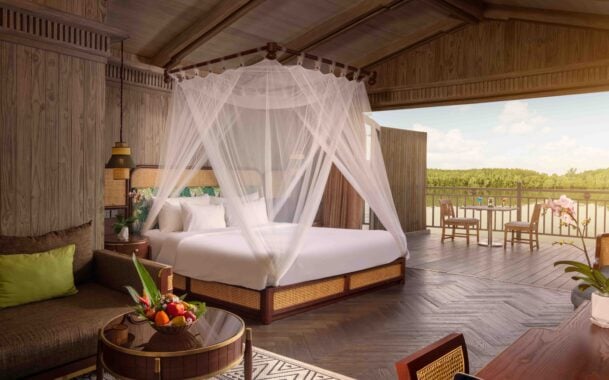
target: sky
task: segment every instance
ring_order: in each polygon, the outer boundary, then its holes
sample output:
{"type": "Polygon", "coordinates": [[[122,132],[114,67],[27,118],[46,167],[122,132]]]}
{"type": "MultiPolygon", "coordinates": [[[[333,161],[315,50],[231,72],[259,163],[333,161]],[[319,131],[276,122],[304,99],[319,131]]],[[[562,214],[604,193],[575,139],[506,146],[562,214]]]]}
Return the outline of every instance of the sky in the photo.
{"type": "Polygon", "coordinates": [[[563,174],[572,167],[579,172],[592,169],[609,168],[609,92],[596,93],[461,105],[373,112],[373,117],[379,124],[388,127],[423,131],[428,133],[428,168],[446,169],[497,168],[517,168],[530,169],[549,174],[563,174]]]}

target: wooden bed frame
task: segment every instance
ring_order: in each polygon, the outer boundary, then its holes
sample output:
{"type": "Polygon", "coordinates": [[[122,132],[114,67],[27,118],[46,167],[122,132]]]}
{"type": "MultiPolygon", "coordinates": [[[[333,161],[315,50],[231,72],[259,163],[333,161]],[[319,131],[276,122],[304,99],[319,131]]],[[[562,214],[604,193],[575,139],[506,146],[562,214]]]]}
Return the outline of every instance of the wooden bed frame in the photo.
{"type": "MultiPolygon", "coordinates": [[[[176,273],[173,274],[173,288],[186,293],[212,305],[225,308],[242,316],[258,320],[265,324],[269,324],[273,321],[335,302],[356,295],[369,291],[398,284],[403,284],[405,279],[405,258],[399,258],[393,262],[359,271],[285,286],[269,287],[262,290],[257,290],[216,282],[209,282],[182,276],[176,273]]],[[[155,166],[141,166],[132,171],[129,188],[135,188],[154,187],[159,168],[155,166]]],[[[212,170],[205,167],[193,180],[191,186],[218,186],[212,170]]]]}
{"type": "Polygon", "coordinates": [[[222,307],[237,313],[242,316],[258,320],[265,324],[299,313],[316,308],[356,295],[372,290],[404,283],[405,275],[405,258],[400,258],[390,263],[355,272],[285,286],[267,287],[262,290],[255,290],[243,287],[214,282],[207,282],[182,276],[174,273],[173,288],[185,292],[211,305],[222,307]]]}

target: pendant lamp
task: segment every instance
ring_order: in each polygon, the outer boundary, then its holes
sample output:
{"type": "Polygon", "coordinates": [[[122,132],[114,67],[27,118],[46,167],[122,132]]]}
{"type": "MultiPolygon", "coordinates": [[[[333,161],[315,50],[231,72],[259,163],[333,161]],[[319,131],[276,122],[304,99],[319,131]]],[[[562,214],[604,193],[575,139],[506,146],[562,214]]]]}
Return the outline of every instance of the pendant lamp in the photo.
{"type": "Polygon", "coordinates": [[[112,150],[112,154],[105,167],[113,170],[113,178],[116,180],[125,180],[129,178],[130,174],[130,169],[135,168],[135,163],[131,155],[131,149],[126,142],[123,141],[123,92],[124,70],[123,43],[121,40],[121,55],[120,78],[120,136],[119,134],[120,141],[116,142],[112,150]]]}

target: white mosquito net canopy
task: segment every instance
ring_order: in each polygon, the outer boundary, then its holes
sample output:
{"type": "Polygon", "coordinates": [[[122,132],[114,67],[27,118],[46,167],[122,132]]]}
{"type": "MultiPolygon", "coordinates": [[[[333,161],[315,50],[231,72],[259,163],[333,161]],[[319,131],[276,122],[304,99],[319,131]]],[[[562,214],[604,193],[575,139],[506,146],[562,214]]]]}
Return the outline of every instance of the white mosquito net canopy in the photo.
{"type": "Polygon", "coordinates": [[[392,234],[399,249],[407,256],[407,243],[396,213],[376,132],[371,133],[371,147],[368,143],[366,131],[377,125],[368,117],[370,109],[364,83],[306,68],[300,65],[286,66],[274,60],[266,59],[256,64],[179,82],[174,87],[164,144],[161,154],[161,171],[157,195],[143,229],[151,228],[166,199],[177,194],[197,172],[190,168],[201,168],[209,162],[217,179],[227,212],[241,232],[256,259],[267,268],[271,283],[276,285],[294,262],[306,241],[306,235],[317,213],[332,164],[336,166],[354,188],[367,202],[385,228],[392,234]],[[260,199],[256,210],[249,196],[256,191],[266,206],[266,213],[260,211],[260,199]]]}

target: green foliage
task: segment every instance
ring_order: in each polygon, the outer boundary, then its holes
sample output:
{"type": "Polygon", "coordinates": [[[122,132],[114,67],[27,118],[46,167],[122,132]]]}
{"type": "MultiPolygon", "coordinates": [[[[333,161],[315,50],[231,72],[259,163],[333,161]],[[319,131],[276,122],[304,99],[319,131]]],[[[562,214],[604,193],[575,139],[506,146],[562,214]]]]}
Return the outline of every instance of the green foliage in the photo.
{"type": "Polygon", "coordinates": [[[572,279],[578,281],[582,281],[578,286],[579,289],[583,291],[590,287],[594,288],[602,294],[609,294],[609,280],[599,271],[585,264],[575,261],[556,261],[553,266],[562,265],[566,265],[565,273],[578,273],[581,275],[572,276],[572,279]]]}
{"type": "Polygon", "coordinates": [[[551,175],[523,169],[480,169],[458,170],[427,169],[427,186],[453,187],[514,188],[520,182],[525,188],[534,189],[609,189],[609,169],[602,169],[586,171],[578,173],[576,168],[570,168],[565,175],[551,175]]]}
{"type": "Polygon", "coordinates": [[[152,304],[156,304],[160,303],[162,295],[155,283],[150,274],[144,266],[140,263],[135,254],[132,255],[132,260],[139,276],[142,284],[144,295],[148,297],[152,304]]]}
{"type": "Polygon", "coordinates": [[[127,226],[129,227],[135,222],[136,218],[132,216],[127,218],[124,217],[124,215],[120,214],[116,216],[116,222],[113,226],[113,228],[114,232],[118,234],[122,229],[123,227],[127,226]]]}

